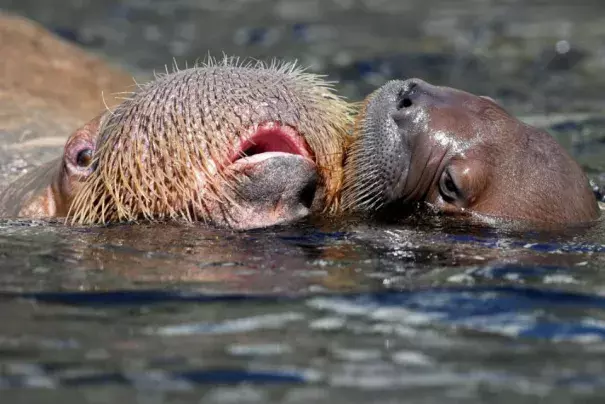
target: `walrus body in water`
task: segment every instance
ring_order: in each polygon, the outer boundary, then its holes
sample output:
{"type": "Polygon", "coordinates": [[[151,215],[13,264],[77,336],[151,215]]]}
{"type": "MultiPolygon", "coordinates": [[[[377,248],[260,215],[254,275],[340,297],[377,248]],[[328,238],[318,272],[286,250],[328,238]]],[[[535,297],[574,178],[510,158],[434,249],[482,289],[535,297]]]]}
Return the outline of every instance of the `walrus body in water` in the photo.
{"type": "Polygon", "coordinates": [[[227,59],[222,62],[169,73],[141,87],[114,110],[103,113],[72,134],[66,142],[62,157],[28,173],[11,184],[0,196],[0,215],[6,217],[66,217],[69,223],[86,224],[179,218],[191,221],[202,221],[238,229],[263,227],[297,220],[316,210],[334,210],[338,204],[338,194],[341,188],[343,151],[351,116],[349,105],[333,93],[331,87],[318,76],[306,73],[290,64],[265,65],[261,64],[242,65],[227,59]]]}
{"type": "Polygon", "coordinates": [[[355,126],[356,137],[348,153],[342,197],[345,209],[370,212],[387,212],[392,216],[413,206],[427,205],[438,212],[475,218],[484,223],[496,224],[508,219],[517,222],[564,224],[592,222],[599,217],[600,211],[586,176],[580,167],[554,138],[546,132],[522,123],[490,99],[447,87],[436,87],[416,78],[404,81],[391,81],[370,95],[364,103],[355,126]]]}

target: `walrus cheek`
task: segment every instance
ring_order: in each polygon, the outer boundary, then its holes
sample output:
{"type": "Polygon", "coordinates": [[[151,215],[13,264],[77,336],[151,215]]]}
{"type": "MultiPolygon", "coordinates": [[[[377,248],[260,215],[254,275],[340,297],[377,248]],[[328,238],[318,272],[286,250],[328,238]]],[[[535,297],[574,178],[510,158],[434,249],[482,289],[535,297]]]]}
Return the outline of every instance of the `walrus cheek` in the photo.
{"type": "Polygon", "coordinates": [[[239,160],[229,168],[230,174],[237,180],[230,185],[234,188],[230,193],[234,203],[211,209],[210,216],[214,224],[227,226],[236,229],[246,229],[259,228],[296,221],[308,216],[317,196],[316,192],[319,179],[315,164],[310,160],[299,155],[280,152],[270,152],[239,160]]]}

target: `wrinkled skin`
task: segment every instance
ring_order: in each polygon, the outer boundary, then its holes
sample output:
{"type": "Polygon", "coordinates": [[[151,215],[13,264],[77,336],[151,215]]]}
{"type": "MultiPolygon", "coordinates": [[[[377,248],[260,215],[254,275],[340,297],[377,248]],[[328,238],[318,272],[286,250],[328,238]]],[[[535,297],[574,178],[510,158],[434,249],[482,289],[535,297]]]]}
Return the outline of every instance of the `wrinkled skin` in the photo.
{"type": "Polygon", "coordinates": [[[236,66],[228,60],[218,64],[174,72],[143,86],[114,110],[103,113],[72,134],[66,142],[62,157],[21,177],[0,194],[0,215],[6,217],[67,217],[71,222],[85,224],[178,218],[193,221],[201,221],[236,229],[258,228],[296,221],[315,211],[335,209],[342,178],[342,156],[347,129],[349,125],[349,105],[333,94],[330,88],[317,77],[303,73],[289,65],[273,66],[236,66]]]}
{"type": "Polygon", "coordinates": [[[586,177],[580,167],[548,133],[525,124],[509,114],[491,99],[450,88],[433,86],[417,78],[404,81],[391,81],[369,96],[356,124],[357,137],[351,148],[345,169],[345,188],[342,202],[350,209],[360,211],[402,213],[413,204],[428,205],[431,211],[476,218],[485,222],[496,222],[506,219],[523,222],[567,224],[589,222],[599,218],[599,209],[586,177]]]}

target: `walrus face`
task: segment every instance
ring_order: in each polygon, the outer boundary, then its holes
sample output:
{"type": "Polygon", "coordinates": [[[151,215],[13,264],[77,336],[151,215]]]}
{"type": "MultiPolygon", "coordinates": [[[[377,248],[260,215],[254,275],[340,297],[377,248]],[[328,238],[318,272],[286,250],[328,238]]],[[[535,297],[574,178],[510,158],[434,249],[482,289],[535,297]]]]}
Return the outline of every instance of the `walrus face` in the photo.
{"type": "Polygon", "coordinates": [[[456,214],[467,214],[488,219],[494,217],[544,222],[568,223],[589,221],[598,217],[599,211],[586,177],[579,166],[549,134],[524,124],[509,114],[488,97],[481,97],[451,88],[433,86],[417,78],[404,81],[391,81],[369,96],[356,124],[356,137],[350,149],[345,168],[343,203],[346,209],[376,211],[389,207],[389,212],[408,206],[414,202],[424,202],[441,212],[456,214]]]}
{"type": "MultiPolygon", "coordinates": [[[[336,209],[341,188],[343,150],[351,115],[349,104],[335,95],[329,85],[318,76],[305,73],[290,65],[237,65],[227,61],[170,73],[142,86],[114,110],[105,113],[74,133],[67,142],[59,171],[41,196],[14,190],[25,188],[19,180],[4,194],[5,205],[18,205],[9,201],[29,199],[18,211],[18,216],[67,216],[72,223],[85,224],[178,218],[193,221],[202,221],[237,229],[257,228],[295,221],[315,211],[336,209]]],[[[31,174],[36,184],[43,182],[38,174],[31,174]]]]}
{"type": "MultiPolygon", "coordinates": [[[[221,172],[216,171],[215,176],[222,176],[225,181],[218,181],[216,191],[223,200],[213,199],[203,201],[203,207],[189,206],[190,212],[180,212],[220,225],[243,229],[261,227],[292,221],[305,217],[310,213],[313,203],[321,203],[323,196],[314,156],[304,137],[293,128],[275,123],[265,123],[253,127],[242,140],[237,141],[221,164],[221,172]]],[[[68,140],[64,148],[63,161],[55,194],[55,199],[62,198],[61,203],[56,203],[56,207],[69,206],[87,179],[93,172],[93,156],[96,148],[102,115],[75,132],[68,140]]],[[[205,180],[199,180],[199,194],[206,192],[206,173],[200,170],[197,175],[205,180]]],[[[152,212],[148,217],[153,219],[158,212],[152,212]]],[[[61,215],[66,215],[68,211],[63,211],[61,215]]]]}
{"type": "Polygon", "coordinates": [[[267,67],[263,65],[237,66],[227,61],[221,64],[193,68],[166,75],[145,86],[104,118],[99,130],[92,172],[78,191],[70,212],[73,221],[83,223],[146,219],[180,218],[208,221],[217,225],[240,229],[262,227],[294,221],[308,215],[312,210],[331,206],[340,188],[343,146],[350,117],[348,104],[333,94],[330,87],[317,76],[306,74],[290,65],[267,67]]]}

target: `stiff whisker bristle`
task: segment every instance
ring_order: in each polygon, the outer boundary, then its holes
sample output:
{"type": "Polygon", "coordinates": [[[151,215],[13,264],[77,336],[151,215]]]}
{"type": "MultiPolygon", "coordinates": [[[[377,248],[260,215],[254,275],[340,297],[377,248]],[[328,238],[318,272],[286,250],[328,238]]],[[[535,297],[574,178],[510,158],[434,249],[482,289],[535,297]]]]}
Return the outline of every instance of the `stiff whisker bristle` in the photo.
{"type": "Polygon", "coordinates": [[[383,185],[380,180],[380,168],[374,160],[367,157],[373,154],[372,146],[365,140],[375,138],[366,121],[366,109],[374,94],[370,94],[363,102],[353,104],[351,108],[356,111],[357,118],[353,126],[353,131],[355,135],[351,137],[352,141],[346,146],[347,154],[344,170],[344,179],[342,193],[342,209],[349,211],[367,211],[379,209],[384,203],[383,185]]]}

